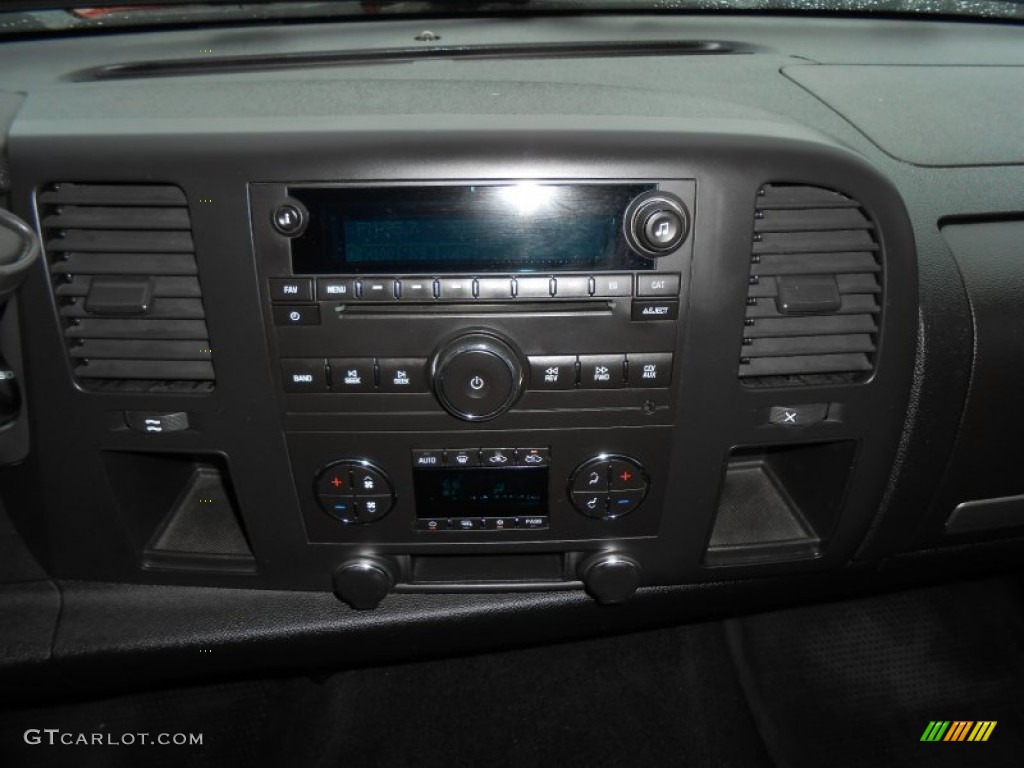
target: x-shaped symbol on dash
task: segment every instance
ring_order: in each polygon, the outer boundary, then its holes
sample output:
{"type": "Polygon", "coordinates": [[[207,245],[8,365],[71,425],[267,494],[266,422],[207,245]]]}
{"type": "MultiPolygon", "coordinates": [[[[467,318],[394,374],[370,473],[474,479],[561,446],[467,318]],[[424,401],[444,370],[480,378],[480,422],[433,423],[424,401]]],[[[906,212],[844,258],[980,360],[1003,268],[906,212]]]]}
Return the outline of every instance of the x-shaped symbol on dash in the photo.
{"type": "Polygon", "coordinates": [[[785,411],[783,415],[783,423],[790,424],[796,424],[797,412],[793,411],[785,411]]]}

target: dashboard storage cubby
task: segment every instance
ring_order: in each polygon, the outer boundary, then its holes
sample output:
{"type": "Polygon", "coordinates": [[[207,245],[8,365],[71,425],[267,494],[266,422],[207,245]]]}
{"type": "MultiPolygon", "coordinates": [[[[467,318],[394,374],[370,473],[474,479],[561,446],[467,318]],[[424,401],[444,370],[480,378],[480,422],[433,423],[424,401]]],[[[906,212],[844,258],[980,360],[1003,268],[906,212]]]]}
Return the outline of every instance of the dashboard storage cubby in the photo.
{"type": "Polygon", "coordinates": [[[820,555],[829,535],[837,523],[854,459],[856,444],[852,441],[836,441],[807,445],[780,445],[737,448],[731,453],[723,480],[710,539],[704,558],[705,565],[714,566],[768,563],[787,560],[815,558],[820,555]]]}
{"type": "Polygon", "coordinates": [[[112,452],[103,457],[124,523],[141,552],[141,566],[147,570],[197,571],[233,573],[255,573],[256,564],[239,517],[226,462],[221,455],[128,453],[112,452]]]}

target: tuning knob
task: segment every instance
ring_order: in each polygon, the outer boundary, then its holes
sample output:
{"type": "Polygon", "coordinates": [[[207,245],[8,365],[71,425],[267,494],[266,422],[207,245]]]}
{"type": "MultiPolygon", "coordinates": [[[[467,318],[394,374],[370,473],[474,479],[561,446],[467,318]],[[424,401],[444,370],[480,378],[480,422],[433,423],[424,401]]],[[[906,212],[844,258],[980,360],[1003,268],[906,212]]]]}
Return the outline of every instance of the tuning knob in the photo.
{"type": "Polygon", "coordinates": [[[663,256],[677,249],[685,240],[689,232],[690,218],[685,204],[676,196],[659,192],[652,192],[637,198],[631,203],[626,213],[624,224],[626,238],[632,248],[640,254],[652,258],[663,256]]]}
{"type": "Polygon", "coordinates": [[[604,604],[613,604],[623,602],[632,596],[640,585],[641,569],[638,563],[630,557],[615,553],[603,553],[595,555],[583,562],[579,570],[580,576],[588,593],[598,602],[604,604]]]}
{"type": "Polygon", "coordinates": [[[336,596],[356,610],[368,610],[376,608],[391,590],[394,585],[394,580],[390,567],[382,560],[370,557],[363,557],[342,564],[335,572],[333,578],[333,585],[336,596]]]}
{"type": "Polygon", "coordinates": [[[484,421],[495,417],[509,409],[521,394],[524,378],[522,365],[516,352],[504,341],[487,333],[472,333],[457,338],[440,351],[434,361],[432,368],[435,392],[442,406],[453,415],[466,421],[484,421]]]}

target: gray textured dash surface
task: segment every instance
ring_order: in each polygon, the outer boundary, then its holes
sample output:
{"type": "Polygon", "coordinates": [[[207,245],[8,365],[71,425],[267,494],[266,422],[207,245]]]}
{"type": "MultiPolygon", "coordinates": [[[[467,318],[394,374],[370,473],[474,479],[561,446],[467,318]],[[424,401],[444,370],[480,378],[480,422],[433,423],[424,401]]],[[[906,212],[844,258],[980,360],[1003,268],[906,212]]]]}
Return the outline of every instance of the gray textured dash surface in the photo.
{"type": "Polygon", "coordinates": [[[833,108],[888,154],[915,165],[944,167],[1024,164],[1024,67],[998,66],[942,66],[932,67],[868,65],[844,66],[793,66],[784,68],[783,73],[833,108]]]}

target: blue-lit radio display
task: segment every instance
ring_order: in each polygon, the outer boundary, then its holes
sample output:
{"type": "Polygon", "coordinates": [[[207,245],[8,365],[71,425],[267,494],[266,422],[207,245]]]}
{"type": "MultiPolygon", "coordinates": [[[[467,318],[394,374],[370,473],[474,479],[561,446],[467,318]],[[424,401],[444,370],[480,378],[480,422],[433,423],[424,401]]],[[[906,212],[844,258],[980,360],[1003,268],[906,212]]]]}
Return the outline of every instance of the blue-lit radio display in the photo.
{"type": "Polygon", "coordinates": [[[655,186],[650,184],[521,184],[303,188],[291,188],[288,193],[307,208],[310,223],[303,234],[291,241],[294,274],[432,274],[496,272],[521,273],[571,271],[613,271],[654,269],[654,263],[630,250],[623,235],[623,215],[632,199],[655,186]]]}

